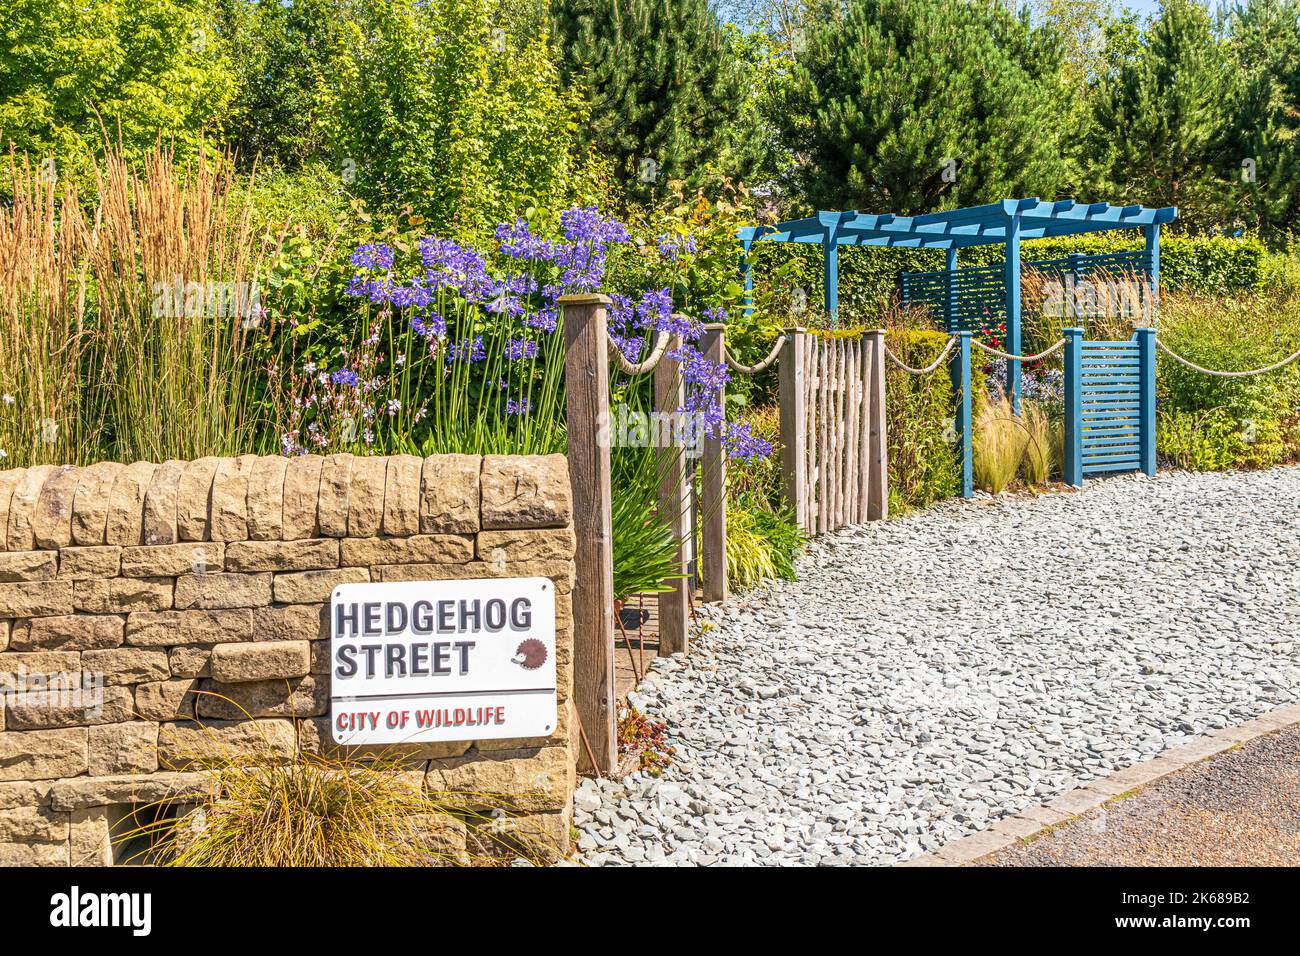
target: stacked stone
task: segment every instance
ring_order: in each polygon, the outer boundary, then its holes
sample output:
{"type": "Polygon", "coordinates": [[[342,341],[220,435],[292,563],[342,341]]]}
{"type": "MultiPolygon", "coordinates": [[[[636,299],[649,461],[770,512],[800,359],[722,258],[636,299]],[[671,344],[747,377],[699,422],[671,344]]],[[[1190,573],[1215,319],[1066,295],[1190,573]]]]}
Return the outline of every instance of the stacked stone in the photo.
{"type": "MultiPolygon", "coordinates": [[[[335,752],[329,729],[328,601],[335,585],[356,582],[546,576],[557,584],[557,731],[550,737],[400,747],[403,758],[441,800],[461,808],[470,827],[507,806],[523,818],[506,825],[567,847],[573,783],[571,593],[574,544],[567,466],[564,456],[306,456],[295,458],[249,456],[181,462],[44,466],[0,472],[0,692],[0,765],[0,865],[110,863],[109,828],[129,805],[205,794],[212,779],[198,768],[205,762],[247,752],[288,758],[297,750],[335,752]],[[90,675],[100,685],[90,700],[32,693],[46,674],[90,675]]],[[[474,837],[458,824],[452,840],[474,837]]]]}

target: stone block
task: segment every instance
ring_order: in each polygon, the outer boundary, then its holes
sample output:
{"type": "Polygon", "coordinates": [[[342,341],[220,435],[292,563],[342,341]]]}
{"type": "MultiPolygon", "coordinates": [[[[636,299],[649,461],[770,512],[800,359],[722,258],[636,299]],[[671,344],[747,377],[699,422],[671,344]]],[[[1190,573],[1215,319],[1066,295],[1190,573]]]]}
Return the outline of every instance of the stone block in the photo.
{"type": "Polygon", "coordinates": [[[123,548],[121,556],[121,575],[125,577],[171,577],[187,574],[221,570],[224,559],[225,544],[210,542],[182,542],[170,544],[123,548]]]}
{"type": "Polygon", "coordinates": [[[366,568],[342,568],[334,570],[306,571],[275,575],[274,588],[274,598],[277,603],[296,604],[326,602],[330,600],[333,589],[340,584],[367,582],[371,579],[369,572],[366,568]]]}
{"type": "Polygon", "coordinates": [[[149,462],[134,462],[117,472],[111,491],[105,531],[105,543],[109,545],[133,546],[143,544],[143,513],[144,499],[157,466],[149,462]]]}
{"type": "Polygon", "coordinates": [[[88,730],[84,727],[77,728],[25,731],[6,730],[0,733],[0,781],[31,781],[72,777],[86,772],[88,730]]]}
{"type": "Polygon", "coordinates": [[[6,539],[8,551],[30,551],[36,548],[33,526],[38,499],[46,479],[59,469],[55,465],[40,465],[23,470],[13,488],[9,501],[6,539]]]}
{"type": "Polygon", "coordinates": [[[184,574],[176,579],[176,608],[181,609],[224,609],[257,607],[270,604],[272,599],[272,575],[268,573],[257,573],[245,574],[223,573],[184,574]]]}
{"type": "Polygon", "coordinates": [[[474,543],[472,536],[455,534],[419,534],[406,537],[386,538],[350,538],[342,541],[342,565],[358,567],[408,563],[462,563],[473,559],[474,543]]]}
{"type": "Polygon", "coordinates": [[[252,632],[253,614],[250,609],[200,610],[157,612],[137,612],[130,615],[127,620],[125,643],[134,646],[160,646],[205,645],[248,640],[252,632]]]}
{"type": "Polygon", "coordinates": [[[225,553],[225,569],[231,572],[287,571],[315,570],[336,568],[339,563],[339,541],[330,538],[283,541],[245,542],[229,544],[225,553]]]}
{"type": "Polygon", "coordinates": [[[0,614],[13,618],[71,614],[74,608],[74,585],[69,581],[38,581],[30,582],[0,583],[0,614]]]}
{"type": "Polygon", "coordinates": [[[170,668],[167,651],[161,648],[121,647],[107,650],[88,650],[83,653],[81,663],[84,672],[101,674],[103,683],[108,686],[124,685],[163,680],[170,678],[170,668]]]}
{"type": "Polygon", "coordinates": [[[70,812],[69,864],[74,867],[91,866],[97,867],[110,866],[114,864],[113,827],[121,817],[121,813],[107,807],[89,807],[70,812]]]}
{"type": "Polygon", "coordinates": [[[211,645],[194,645],[190,646],[174,647],[169,650],[169,662],[172,678],[193,678],[210,676],[211,645]]]}
{"type": "Polygon", "coordinates": [[[484,456],[481,477],[481,526],[489,531],[521,528],[563,527],[571,523],[572,505],[567,459],[561,454],[543,456],[484,456]]]}
{"type": "Polygon", "coordinates": [[[197,713],[200,718],[237,721],[264,717],[309,718],[325,715],[329,708],[328,682],[308,676],[289,680],[280,679],[239,683],[223,683],[213,680],[203,681],[197,701],[197,713]]]}
{"type": "MultiPolygon", "coordinates": [[[[70,812],[91,807],[127,804],[151,804],[166,801],[193,802],[209,796],[214,778],[205,773],[159,772],[147,775],[117,775],[106,777],[84,777],[59,781],[50,788],[50,804],[53,809],[64,812],[70,812]]],[[[171,724],[160,728],[160,737],[170,728],[195,725],[171,724]]]]}
{"type": "Polygon", "coordinates": [[[118,577],[120,571],[120,564],[122,548],[118,546],[81,546],[60,549],[57,577],[62,580],[77,580],[118,577]]]}
{"type": "MultiPolygon", "coordinates": [[[[10,506],[13,493],[18,484],[22,481],[26,473],[25,469],[0,470],[0,552],[8,550],[7,533],[10,506]]],[[[17,550],[31,550],[30,546],[17,550]]]]}
{"type": "Polygon", "coordinates": [[[124,638],[125,618],[117,615],[83,615],[35,618],[15,628],[11,644],[14,651],[36,651],[40,650],[67,651],[100,650],[121,647],[124,638]]]}
{"type": "Polygon", "coordinates": [[[91,778],[134,773],[146,774],[155,772],[158,768],[158,754],[157,750],[158,726],[155,722],[130,721],[121,723],[99,725],[89,728],[88,741],[88,772],[91,778]]]}
{"type": "Polygon", "coordinates": [[[393,455],[388,460],[385,487],[383,533],[391,537],[419,534],[419,514],[420,508],[422,459],[412,455],[393,455]]]}
{"type": "Polygon", "coordinates": [[[53,551],[17,551],[13,552],[0,552],[0,583],[53,580],[56,576],[58,568],[58,554],[53,551]]]}
{"type": "Polygon", "coordinates": [[[223,762],[242,756],[290,758],[294,753],[295,735],[292,720],[271,718],[251,721],[188,723],[182,722],[161,724],[159,736],[159,765],[168,769],[180,769],[192,766],[223,762]]]}
{"type": "Polygon", "coordinates": [[[218,463],[212,483],[210,537],[215,541],[243,541],[249,538],[247,502],[249,480],[257,455],[244,455],[236,458],[223,458],[218,463]]]}
{"type": "Polygon", "coordinates": [[[334,538],[346,537],[348,522],[348,505],[354,456],[347,453],[327,456],[322,464],[317,512],[318,526],[321,535],[334,538]]]}
{"type": "Polygon", "coordinates": [[[576,544],[573,528],[568,527],[551,529],[520,529],[504,531],[483,531],[477,537],[477,557],[485,562],[504,561],[509,562],[569,560],[573,558],[576,544]]]}
{"type": "Polygon", "coordinates": [[[546,747],[534,749],[483,752],[475,749],[461,757],[431,761],[426,778],[426,789],[433,798],[449,806],[499,809],[515,813],[559,812],[569,803],[575,773],[568,747],[546,747]]]}
{"type": "Polygon", "coordinates": [[[282,533],[285,540],[315,538],[319,536],[317,514],[320,480],[323,458],[317,455],[305,455],[288,460],[283,486],[282,505],[282,533]]]}
{"type": "Polygon", "coordinates": [[[127,613],[141,611],[155,611],[169,609],[173,606],[173,583],[171,577],[154,577],[150,578],[123,578],[77,581],[67,585],[74,588],[74,604],[77,610],[100,614],[127,613]]]}
{"type": "Polygon", "coordinates": [[[29,692],[19,699],[10,699],[6,705],[5,722],[6,732],[68,728],[82,728],[93,725],[130,721],[133,717],[134,703],[131,688],[123,686],[87,687],[79,691],[55,690],[44,692],[29,692]]]}
{"type": "Polygon", "coordinates": [[[115,462],[97,462],[82,469],[74,497],[71,526],[73,542],[78,545],[99,546],[105,543],[107,516],[111,501],[111,492],[118,476],[125,466],[115,462]]]}
{"type": "Polygon", "coordinates": [[[321,603],[262,608],[253,611],[252,630],[252,639],[259,641],[307,640],[320,640],[330,638],[330,624],[328,614],[328,605],[321,603]]]}
{"type": "Polygon", "coordinates": [[[199,680],[192,678],[181,678],[137,685],[135,689],[135,710],[142,721],[162,722],[192,719],[196,716],[196,695],[199,688],[199,680]]]}
{"type": "Polygon", "coordinates": [[[210,673],[215,680],[224,683],[236,683],[305,677],[310,671],[310,647],[308,641],[277,641],[271,642],[224,644],[213,647],[210,673]]]}
{"type": "Polygon", "coordinates": [[[348,535],[352,537],[374,537],[380,533],[383,523],[385,490],[388,466],[388,459],[381,457],[363,457],[355,458],[352,465],[349,490],[348,535]]]}
{"type": "Polygon", "coordinates": [[[420,532],[424,534],[451,533],[472,533],[479,530],[481,456],[450,454],[429,457],[423,460],[421,479],[420,532]]]}
{"type": "Polygon", "coordinates": [[[62,465],[47,477],[38,497],[32,520],[32,532],[37,548],[55,549],[69,546],[72,542],[72,521],[74,497],[80,475],[80,469],[70,465],[62,465]]]}
{"type": "Polygon", "coordinates": [[[142,539],[145,545],[168,545],[179,541],[177,521],[180,483],[186,462],[168,460],[155,469],[145,495],[142,522],[142,539]]]}
{"type": "Polygon", "coordinates": [[[204,541],[210,538],[210,518],[211,492],[216,470],[221,459],[209,456],[188,462],[183,469],[177,492],[177,532],[179,541],[204,541]]]}
{"type": "Polygon", "coordinates": [[[269,541],[280,540],[283,535],[283,491],[289,460],[281,455],[258,457],[253,465],[248,484],[247,508],[249,538],[256,541],[269,541]]]}

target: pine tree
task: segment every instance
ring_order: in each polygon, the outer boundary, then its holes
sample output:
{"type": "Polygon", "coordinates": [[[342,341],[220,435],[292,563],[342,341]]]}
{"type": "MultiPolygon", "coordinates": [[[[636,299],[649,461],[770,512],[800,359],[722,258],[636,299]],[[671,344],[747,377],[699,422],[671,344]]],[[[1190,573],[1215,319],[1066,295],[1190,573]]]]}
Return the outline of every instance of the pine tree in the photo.
{"type": "Polygon", "coordinates": [[[1226,138],[1225,153],[1232,184],[1230,214],[1275,241],[1300,228],[1300,2],[1296,0],[1248,0],[1244,6],[1233,11],[1230,21],[1234,61],[1242,80],[1233,106],[1231,128],[1226,138]]]}
{"type": "Polygon", "coordinates": [[[591,148],[613,158],[617,178],[631,193],[643,196],[672,178],[696,185],[718,175],[745,178],[754,167],[761,150],[755,125],[747,117],[744,67],[707,0],[555,0],[553,10],[565,82],[583,91],[590,104],[590,121],[577,131],[579,149],[591,148]]]}
{"type": "Polygon", "coordinates": [[[1061,44],[1053,32],[1031,28],[1026,15],[1016,16],[992,0],[960,4],[941,0],[848,0],[826,4],[813,16],[786,88],[775,97],[775,118],[787,146],[800,161],[794,176],[807,201],[816,207],[918,212],[1026,195],[1053,196],[1061,171],[1058,143],[1062,90],[1060,79],[1061,44]]]}
{"type": "Polygon", "coordinates": [[[1215,33],[1207,10],[1195,0],[1166,0],[1158,17],[1143,34],[1135,52],[1118,64],[1097,87],[1086,153],[1090,160],[1091,179],[1102,200],[1178,207],[1180,226],[1207,230],[1220,222],[1226,193],[1223,146],[1232,86],[1222,43],[1215,33]]]}

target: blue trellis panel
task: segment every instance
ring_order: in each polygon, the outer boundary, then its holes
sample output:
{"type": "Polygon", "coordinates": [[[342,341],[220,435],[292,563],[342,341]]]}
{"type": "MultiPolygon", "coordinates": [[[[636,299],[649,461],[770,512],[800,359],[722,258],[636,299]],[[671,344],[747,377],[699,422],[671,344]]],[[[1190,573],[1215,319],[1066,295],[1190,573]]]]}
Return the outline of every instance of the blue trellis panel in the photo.
{"type": "Polygon", "coordinates": [[[1155,374],[1154,329],[1139,328],[1131,339],[1118,341],[1084,341],[1082,329],[1066,329],[1065,376],[1065,451],[1064,476],[1067,483],[1080,487],[1086,475],[1139,470],[1149,475],[1155,474],[1155,374]]]}
{"type": "MultiPolygon", "coordinates": [[[[1004,270],[1001,265],[961,267],[950,271],[900,273],[900,298],[903,305],[930,305],[935,316],[941,318],[950,335],[966,329],[978,333],[982,325],[993,325],[1005,320],[1004,270]]],[[[1150,252],[1141,250],[1099,254],[1076,254],[1056,259],[1024,262],[1024,267],[1063,281],[1070,275],[1077,281],[1092,276],[1141,276],[1149,279],[1153,270],[1150,252]]]]}

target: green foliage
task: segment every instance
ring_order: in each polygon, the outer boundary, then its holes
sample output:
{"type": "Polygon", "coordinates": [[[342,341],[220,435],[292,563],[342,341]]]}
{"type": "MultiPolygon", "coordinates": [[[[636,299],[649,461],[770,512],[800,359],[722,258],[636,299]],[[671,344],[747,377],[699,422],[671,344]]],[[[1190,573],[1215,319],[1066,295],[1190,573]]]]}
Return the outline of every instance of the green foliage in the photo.
{"type": "Polygon", "coordinates": [[[1094,125],[1089,129],[1085,152],[1090,156],[1094,186],[1108,201],[1179,207],[1181,224],[1200,229],[1212,225],[1223,188],[1215,168],[1220,138],[1226,126],[1231,80],[1227,61],[1206,8],[1196,0],[1166,0],[1159,16],[1143,35],[1137,53],[1101,81],[1094,99],[1094,125]]]}
{"type": "MultiPolygon", "coordinates": [[[[886,369],[886,422],[891,509],[899,511],[923,507],[960,491],[960,471],[953,413],[954,392],[948,368],[942,367],[927,375],[913,375],[887,362],[886,369]]],[[[942,350],[948,339],[946,333],[922,329],[894,328],[885,336],[888,347],[906,364],[915,368],[928,366],[942,350]]]]}
{"type": "Polygon", "coordinates": [[[590,104],[590,120],[576,131],[580,150],[596,148],[613,156],[615,174],[627,194],[646,198],[673,179],[696,186],[725,177],[743,177],[752,169],[761,150],[746,92],[744,68],[733,46],[736,38],[725,32],[706,0],[555,0],[553,7],[566,83],[584,93],[590,104]],[[646,160],[654,167],[642,169],[646,160]]]}
{"type": "Polygon", "coordinates": [[[361,0],[349,5],[331,61],[339,86],[332,150],[337,164],[355,172],[355,192],[390,209],[409,205],[428,218],[434,231],[476,236],[528,205],[559,206],[567,195],[575,169],[567,145],[580,119],[574,97],[561,91],[545,31],[522,36],[493,31],[492,8],[485,0],[361,0]]]}
{"type": "Polygon", "coordinates": [[[1060,48],[1053,33],[1030,26],[1027,16],[1018,17],[996,3],[953,3],[942,0],[850,0],[818,7],[808,27],[806,51],[798,55],[789,80],[774,102],[776,121],[788,147],[808,160],[795,175],[807,204],[820,208],[918,212],[990,201],[1016,195],[1053,195],[1060,178],[1057,117],[1063,98],[1058,79],[1060,48]]]}
{"type": "MultiPolygon", "coordinates": [[[[1300,370],[1295,364],[1258,376],[1235,378],[1212,377],[1183,366],[1162,353],[1158,356],[1157,402],[1162,414],[1158,436],[1161,452],[1189,467],[1260,467],[1300,458],[1300,370]]],[[[1300,348],[1300,302],[1257,297],[1215,300],[1168,296],[1161,309],[1160,338],[1169,348],[1197,364],[1217,370],[1238,371],[1268,366],[1300,348]]]]}
{"type": "Polygon", "coordinates": [[[1231,182],[1230,213],[1257,228],[1274,240],[1300,229],[1300,3],[1295,0],[1248,0],[1230,12],[1232,58],[1241,78],[1232,108],[1232,119],[1227,137],[1225,170],[1231,182]]]}
{"type": "Polygon", "coordinates": [[[0,58],[0,127],[8,144],[38,160],[53,158],[58,174],[84,174],[107,137],[134,160],[163,137],[185,155],[199,149],[205,131],[217,134],[234,90],[234,78],[207,0],[91,0],[51,3],[28,0],[0,0],[0,23],[4,23],[5,43],[0,58]]]}
{"type": "Polygon", "coordinates": [[[626,600],[630,595],[660,592],[671,586],[669,582],[682,576],[676,564],[677,546],[669,526],[656,511],[658,477],[664,457],[653,449],[626,449],[613,456],[612,499],[613,589],[615,601],[626,600]]]}
{"type": "Polygon", "coordinates": [[[774,509],[764,500],[745,495],[729,495],[727,506],[727,526],[726,555],[729,583],[734,588],[743,589],[777,577],[787,580],[795,579],[795,557],[803,550],[808,538],[796,524],[791,510],[787,508],[774,509]]]}

